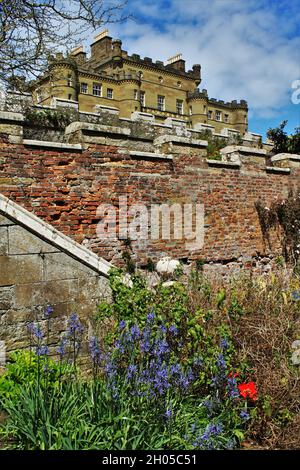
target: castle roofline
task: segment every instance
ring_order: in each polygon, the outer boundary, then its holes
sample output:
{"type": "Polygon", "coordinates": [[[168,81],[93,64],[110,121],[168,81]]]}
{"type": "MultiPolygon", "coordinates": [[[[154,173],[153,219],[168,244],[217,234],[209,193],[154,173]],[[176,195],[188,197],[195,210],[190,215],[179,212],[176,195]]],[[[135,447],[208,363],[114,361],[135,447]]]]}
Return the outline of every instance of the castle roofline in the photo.
{"type": "Polygon", "coordinates": [[[235,109],[235,108],[248,109],[248,104],[246,100],[241,99],[240,101],[234,100],[230,102],[225,102],[224,100],[220,100],[213,98],[209,98],[207,92],[204,88],[201,92],[198,88],[197,90],[190,92],[188,92],[188,100],[193,100],[202,99],[206,100],[209,104],[213,105],[217,105],[220,107],[235,109]]]}

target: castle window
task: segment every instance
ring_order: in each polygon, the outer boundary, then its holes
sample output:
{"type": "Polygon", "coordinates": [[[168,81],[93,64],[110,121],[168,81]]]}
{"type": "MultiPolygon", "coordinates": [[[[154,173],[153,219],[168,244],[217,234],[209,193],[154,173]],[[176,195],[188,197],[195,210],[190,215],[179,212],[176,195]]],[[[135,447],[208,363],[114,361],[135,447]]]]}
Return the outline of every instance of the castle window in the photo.
{"type": "Polygon", "coordinates": [[[134,100],[138,100],[138,90],[135,89],[134,92],[134,100]]]}
{"type": "Polygon", "coordinates": [[[140,102],[142,107],[145,107],[145,93],[144,91],[140,91],[140,102]]]}
{"type": "Polygon", "coordinates": [[[221,121],[222,119],[222,113],[220,111],[216,111],[215,113],[215,117],[217,121],[221,121]]]}
{"type": "Polygon", "coordinates": [[[161,76],[159,76],[158,79],[159,82],[162,83],[163,83],[163,77],[161,76]]]}
{"type": "Polygon", "coordinates": [[[161,95],[158,95],[157,104],[157,106],[158,110],[163,111],[165,110],[165,97],[161,95]]]}
{"type": "Polygon", "coordinates": [[[107,90],[107,98],[109,99],[113,99],[113,89],[109,88],[107,90]]]}
{"type": "Polygon", "coordinates": [[[193,110],[191,105],[189,108],[189,114],[192,115],[193,114],[193,110]]]}
{"type": "Polygon", "coordinates": [[[80,92],[84,94],[87,94],[88,92],[88,84],[86,83],[81,83],[80,86],[80,92]]]}
{"type": "Polygon", "coordinates": [[[181,114],[182,116],[183,112],[183,100],[181,100],[177,99],[176,102],[176,110],[177,114],[181,114]]]}
{"type": "Polygon", "coordinates": [[[245,124],[247,124],[247,115],[245,115],[244,118],[245,120],[245,124]]]}
{"type": "Polygon", "coordinates": [[[208,112],[208,119],[212,119],[212,112],[210,109],[208,112]]]}
{"type": "Polygon", "coordinates": [[[68,87],[72,87],[73,86],[73,82],[72,77],[70,74],[67,79],[67,85],[68,87]]]}
{"type": "Polygon", "coordinates": [[[226,114],[224,116],[224,122],[228,123],[229,121],[229,116],[230,115],[226,114]]]}
{"type": "Polygon", "coordinates": [[[140,70],[139,72],[139,78],[142,79],[143,78],[143,74],[140,70]]]}
{"type": "Polygon", "coordinates": [[[182,85],[180,81],[178,81],[177,84],[178,88],[181,88],[182,85]]]}
{"type": "Polygon", "coordinates": [[[72,100],[72,95],[70,94],[68,94],[68,100],[72,100]]]}
{"type": "Polygon", "coordinates": [[[98,83],[93,83],[93,95],[96,96],[101,96],[102,92],[102,85],[98,83]]]}

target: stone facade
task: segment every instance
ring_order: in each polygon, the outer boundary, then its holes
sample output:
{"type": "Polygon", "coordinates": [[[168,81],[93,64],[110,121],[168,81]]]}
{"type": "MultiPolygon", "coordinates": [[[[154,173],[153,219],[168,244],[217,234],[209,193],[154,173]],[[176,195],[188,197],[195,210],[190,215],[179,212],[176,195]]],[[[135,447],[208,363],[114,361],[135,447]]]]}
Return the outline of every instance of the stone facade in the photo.
{"type": "Polygon", "coordinates": [[[180,55],[173,57],[165,64],[160,61],[153,62],[151,58],[146,57],[142,60],[138,54],[129,55],[122,47],[122,42],[111,38],[106,31],[96,37],[91,47],[91,55],[88,59],[82,47],[78,47],[66,58],[60,53],[50,60],[49,67],[45,73],[31,88],[35,103],[44,106],[64,106],[88,113],[102,111],[128,119],[133,115],[140,115],[141,119],[154,119],[159,123],[163,123],[168,119],[175,119],[186,123],[189,127],[198,128],[213,129],[217,132],[229,133],[235,131],[244,135],[248,128],[248,106],[245,100],[227,102],[209,98],[206,90],[199,91],[198,87],[201,82],[201,67],[196,63],[189,72],[185,70],[185,62],[180,55]]]}
{"type": "Polygon", "coordinates": [[[110,265],[56,230],[21,207],[4,197],[0,194],[0,342],[5,342],[7,352],[29,346],[29,339],[27,327],[29,321],[37,319],[44,328],[46,323],[44,313],[47,305],[53,306],[54,310],[51,322],[51,331],[50,344],[55,345],[66,328],[67,317],[73,312],[77,312],[86,327],[88,333],[91,318],[100,300],[109,298],[109,290],[107,278],[107,273],[110,265]]]}

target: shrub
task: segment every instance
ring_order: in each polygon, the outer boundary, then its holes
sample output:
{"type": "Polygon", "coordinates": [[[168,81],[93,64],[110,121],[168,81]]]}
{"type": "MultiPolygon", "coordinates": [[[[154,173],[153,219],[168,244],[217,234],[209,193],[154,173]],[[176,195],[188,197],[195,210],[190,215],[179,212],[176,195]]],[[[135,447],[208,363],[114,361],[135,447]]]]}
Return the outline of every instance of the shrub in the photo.
{"type": "MultiPolygon", "coordinates": [[[[6,436],[12,436],[19,448],[32,449],[222,449],[237,447],[255,414],[257,393],[246,364],[241,364],[236,355],[231,335],[230,324],[219,317],[210,318],[200,307],[195,311],[191,308],[189,288],[178,282],[168,287],[161,285],[155,291],[148,289],[142,277],[134,274],[131,287],[124,285],[124,274],[120,271],[113,271],[110,276],[114,302],[109,306],[112,323],[110,335],[104,344],[95,337],[89,338],[93,373],[90,379],[83,379],[75,373],[66,376],[64,381],[59,373],[57,386],[48,387],[50,369],[43,366],[49,362],[45,338],[37,325],[31,325],[30,329],[35,337],[36,354],[31,351],[33,363],[37,364],[33,379],[22,383],[16,397],[6,396],[3,400],[3,407],[9,417],[3,431],[6,436]],[[203,327],[205,323],[214,325],[208,328],[203,327]]],[[[83,331],[77,317],[74,313],[69,320],[67,336],[62,340],[69,342],[72,362],[76,366],[77,348],[83,331]]],[[[60,356],[59,370],[68,350],[65,343],[57,348],[60,356]]],[[[104,312],[108,314],[108,305],[102,304],[99,320],[104,312]]],[[[204,290],[207,301],[213,297],[204,290]]],[[[220,310],[224,308],[223,301],[218,304],[220,310]]]]}

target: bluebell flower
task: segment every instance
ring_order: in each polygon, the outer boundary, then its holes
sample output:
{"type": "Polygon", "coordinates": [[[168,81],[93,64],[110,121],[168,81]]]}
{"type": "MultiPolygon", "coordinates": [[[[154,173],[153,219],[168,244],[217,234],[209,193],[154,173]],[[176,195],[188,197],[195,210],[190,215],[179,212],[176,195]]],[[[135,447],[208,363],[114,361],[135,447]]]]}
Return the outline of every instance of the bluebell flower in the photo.
{"type": "Polygon", "coordinates": [[[172,416],[172,410],[171,408],[167,408],[164,415],[167,420],[169,420],[172,416]]]}
{"type": "Polygon", "coordinates": [[[217,359],[217,366],[221,369],[225,369],[226,365],[225,359],[223,354],[219,354],[218,358],[217,359]]]}
{"type": "Polygon", "coordinates": [[[209,423],[202,434],[194,443],[194,447],[199,447],[197,448],[201,449],[211,450],[219,448],[219,444],[217,440],[215,440],[222,432],[223,431],[223,427],[222,423],[218,422],[219,423],[209,423]]]}
{"type": "Polygon", "coordinates": [[[40,325],[37,325],[33,322],[32,322],[27,325],[28,329],[38,340],[42,340],[44,336],[39,326],[40,325]]]}
{"type": "Polygon", "coordinates": [[[63,338],[60,342],[60,343],[56,350],[58,354],[59,354],[61,358],[66,354],[67,338],[63,338]]]}
{"type": "Polygon", "coordinates": [[[115,345],[115,349],[122,354],[125,352],[125,348],[123,344],[122,344],[120,340],[116,340],[115,345]]]}
{"type": "Polygon", "coordinates": [[[229,348],[229,344],[226,338],[222,338],[220,342],[220,346],[222,350],[225,350],[229,348]]]}
{"type": "Polygon", "coordinates": [[[240,413],[240,417],[244,420],[248,420],[250,417],[250,416],[246,410],[242,410],[240,413]]]}
{"type": "Polygon", "coordinates": [[[130,364],[128,367],[127,378],[130,379],[136,374],[137,370],[137,366],[133,364],[130,364]]]}
{"type": "Polygon", "coordinates": [[[70,316],[68,323],[68,328],[67,332],[68,336],[71,336],[77,333],[80,334],[82,334],[84,329],[76,313],[72,313],[70,316]]]}
{"type": "Polygon", "coordinates": [[[171,325],[169,328],[169,333],[170,331],[171,335],[176,336],[178,334],[178,330],[176,326],[175,325],[171,325]]]}
{"type": "Polygon", "coordinates": [[[44,345],[38,345],[36,348],[36,354],[39,356],[45,356],[49,354],[49,350],[48,346],[44,345]]]}
{"type": "Polygon", "coordinates": [[[154,320],[155,316],[153,310],[151,310],[147,316],[147,323],[152,323],[154,320]]]}
{"type": "Polygon", "coordinates": [[[91,356],[92,359],[94,363],[99,363],[101,359],[101,353],[98,339],[94,336],[90,338],[89,345],[91,356]]]}
{"type": "Polygon", "coordinates": [[[225,445],[225,448],[228,450],[233,450],[236,446],[236,441],[232,438],[230,438],[225,445]]]}
{"type": "Polygon", "coordinates": [[[212,414],[213,408],[213,403],[211,399],[206,399],[203,403],[203,404],[205,407],[207,411],[209,416],[213,415],[212,414]]]}
{"type": "Polygon", "coordinates": [[[176,363],[178,364],[174,364],[170,366],[170,371],[171,375],[179,374],[181,372],[181,368],[180,364],[176,363]]]}
{"type": "Polygon", "coordinates": [[[138,326],[137,325],[133,325],[130,329],[130,332],[132,336],[133,341],[134,339],[138,339],[140,336],[140,330],[138,326]]]}
{"type": "Polygon", "coordinates": [[[126,326],[126,321],[125,320],[121,320],[119,324],[119,329],[121,330],[125,328],[126,326]]]}
{"type": "Polygon", "coordinates": [[[291,297],[292,295],[293,300],[297,301],[300,300],[300,290],[295,290],[291,292],[291,297]]]}
{"type": "Polygon", "coordinates": [[[240,395],[238,390],[237,381],[235,377],[229,377],[228,380],[227,385],[227,389],[228,393],[231,398],[238,398],[239,396],[240,395]]]}
{"type": "Polygon", "coordinates": [[[164,333],[167,333],[167,329],[163,324],[162,326],[161,324],[160,329],[162,332],[162,333],[166,334],[164,333]]]}
{"type": "Polygon", "coordinates": [[[52,306],[48,305],[45,310],[45,316],[46,318],[50,318],[50,317],[52,314],[54,310],[52,306]]]}

